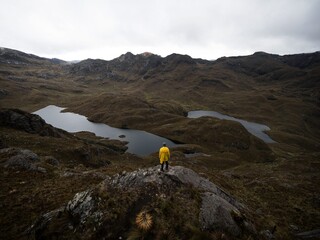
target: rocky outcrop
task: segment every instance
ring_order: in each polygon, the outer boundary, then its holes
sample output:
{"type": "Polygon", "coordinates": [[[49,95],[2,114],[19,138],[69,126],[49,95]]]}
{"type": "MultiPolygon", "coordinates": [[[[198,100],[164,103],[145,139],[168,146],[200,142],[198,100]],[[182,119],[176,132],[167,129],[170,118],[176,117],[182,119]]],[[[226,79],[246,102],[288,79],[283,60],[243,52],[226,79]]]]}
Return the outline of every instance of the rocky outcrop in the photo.
{"type": "MultiPolygon", "coordinates": [[[[152,228],[144,230],[143,234],[148,234],[149,237],[155,237],[165,238],[161,223],[165,222],[166,232],[171,232],[176,228],[182,227],[186,228],[191,224],[200,227],[199,231],[206,232],[224,232],[227,236],[239,237],[244,234],[253,236],[256,234],[254,225],[245,217],[246,208],[232,196],[208,180],[200,176],[192,170],[181,166],[170,167],[168,172],[159,172],[157,166],[132,172],[123,172],[112,177],[108,177],[96,187],[76,194],[72,200],[68,202],[63,210],[59,209],[43,215],[27,232],[39,239],[43,236],[51,237],[52,232],[57,233],[58,229],[51,229],[59,223],[64,222],[63,228],[68,230],[55,237],[64,237],[68,236],[74,239],[100,239],[99,235],[104,236],[108,239],[117,239],[130,236],[130,229],[139,227],[134,224],[134,219],[139,212],[148,213],[152,228]]],[[[174,235],[186,240],[188,229],[183,232],[175,232],[174,235]]]]}
{"type": "Polygon", "coordinates": [[[110,61],[109,64],[111,69],[115,69],[118,71],[127,71],[133,73],[137,73],[141,75],[142,75],[146,73],[150,70],[154,69],[162,64],[163,59],[160,56],[152,54],[143,54],[133,55],[133,54],[129,52],[125,54],[123,54],[119,57],[110,61]]]}
{"type": "Polygon", "coordinates": [[[225,199],[216,194],[209,192],[204,192],[202,199],[202,203],[200,211],[200,216],[199,216],[202,229],[211,231],[213,230],[222,229],[227,232],[234,236],[240,236],[243,229],[250,230],[250,232],[255,232],[254,226],[245,219],[244,214],[243,216],[236,207],[225,199]]]}
{"type": "Polygon", "coordinates": [[[29,133],[38,134],[45,136],[61,137],[64,136],[72,136],[64,131],[53,127],[45,122],[42,118],[37,115],[33,114],[17,109],[0,109],[0,126],[3,126],[12,128],[25,131],[29,133]]]}
{"type": "Polygon", "coordinates": [[[0,150],[0,155],[1,159],[5,159],[5,161],[0,163],[3,167],[8,168],[25,170],[30,171],[35,171],[43,173],[46,173],[46,169],[42,167],[37,166],[37,164],[40,160],[37,154],[27,149],[11,148],[5,148],[0,150]]]}

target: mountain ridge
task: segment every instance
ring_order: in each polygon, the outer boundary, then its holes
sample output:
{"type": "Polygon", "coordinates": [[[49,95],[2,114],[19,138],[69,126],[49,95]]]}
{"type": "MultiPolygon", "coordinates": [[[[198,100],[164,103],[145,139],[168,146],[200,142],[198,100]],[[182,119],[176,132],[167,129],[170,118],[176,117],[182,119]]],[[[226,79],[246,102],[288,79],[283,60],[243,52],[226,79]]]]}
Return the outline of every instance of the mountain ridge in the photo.
{"type": "MultiPolygon", "coordinates": [[[[15,56],[23,56],[26,58],[33,58],[46,60],[50,60],[62,63],[73,62],[80,63],[78,62],[89,60],[95,60],[108,62],[115,61],[122,61],[126,59],[133,59],[141,56],[146,58],[153,57],[158,57],[164,59],[169,59],[175,57],[173,56],[178,56],[190,59],[201,62],[213,62],[220,61],[227,58],[232,59],[248,57],[253,56],[272,56],[276,58],[281,58],[286,59],[290,62],[290,58],[292,59],[298,57],[304,60],[308,57],[308,60],[312,62],[314,54],[316,57],[316,61],[319,63],[320,51],[318,51],[307,53],[285,54],[281,55],[269,53],[261,51],[254,52],[253,54],[249,55],[234,56],[224,57],[217,58],[216,60],[209,60],[201,58],[193,58],[186,54],[173,53],[163,57],[159,55],[152,53],[148,52],[144,52],[139,54],[133,54],[130,52],[128,52],[110,60],[107,60],[99,58],[89,58],[81,60],[71,61],[66,61],[62,59],[54,58],[49,58],[43,57],[33,54],[23,52],[15,49],[0,47],[0,55],[6,55],[6,57],[15,56]]],[[[292,64],[294,65],[294,63],[290,63],[292,64]]]]}
{"type": "MultiPolygon", "coordinates": [[[[181,166],[190,169],[213,182],[247,205],[260,239],[298,239],[296,233],[317,229],[320,220],[319,205],[319,183],[320,135],[320,77],[319,52],[314,53],[283,56],[258,52],[248,56],[225,57],[212,61],[192,58],[186,55],[172,54],[164,58],[154,54],[138,54],[126,53],[111,61],[89,59],[72,64],[53,59],[38,58],[27,54],[13,52],[9,54],[0,54],[0,111],[1,115],[0,128],[0,187],[4,194],[0,194],[0,204],[4,209],[0,218],[3,223],[1,231],[7,239],[17,239],[40,217],[54,209],[58,209],[76,196],[90,196],[77,194],[92,188],[98,188],[96,192],[99,196],[99,183],[107,176],[132,176],[137,169],[157,168],[159,161],[156,152],[148,156],[140,157],[125,152],[126,143],[97,137],[91,133],[83,132],[65,134],[48,126],[37,117],[29,114],[49,105],[64,107],[66,111],[82,114],[92,121],[116,127],[143,130],[184,144],[171,149],[170,167],[181,166]],[[190,110],[210,110],[241,119],[266,125],[271,129],[267,134],[278,143],[267,144],[250,134],[240,123],[208,117],[193,119],[186,117],[190,110]],[[26,132],[26,130],[39,125],[37,133],[26,132]],[[59,138],[53,137],[57,133],[59,138]]],[[[202,239],[219,239],[225,234],[224,230],[214,228],[204,233],[198,223],[198,214],[193,214],[192,218],[197,219],[191,227],[184,220],[177,229],[164,233],[165,226],[152,236],[183,236],[190,231],[202,239]]],[[[130,215],[130,221],[122,221],[118,212],[106,213],[108,218],[103,224],[108,230],[109,222],[125,230],[128,235],[136,236],[135,216],[130,215]]],[[[65,228],[72,235],[74,229],[80,230],[79,226],[69,224],[70,218],[63,213],[49,225],[52,231],[39,228],[39,232],[54,234],[65,228]]],[[[166,210],[170,221],[182,219],[170,201],[160,201],[155,205],[166,210]]],[[[181,191],[174,191],[172,200],[184,206],[175,193],[182,197],[188,192],[199,203],[199,193],[182,188],[181,191]]],[[[102,194],[109,207],[116,206],[116,202],[104,188],[102,194]]],[[[208,193],[205,203],[209,206],[214,205],[208,193]]],[[[141,210],[145,202],[138,201],[136,210],[141,210]]],[[[119,201],[128,199],[126,192],[122,192],[119,201]]],[[[95,226],[88,223],[88,237],[95,226]]],[[[118,228],[107,231],[115,237],[118,228]]],[[[223,219],[222,213],[217,219],[223,219]]],[[[245,234],[242,239],[249,239],[245,234]]]]}
{"type": "Polygon", "coordinates": [[[1,63],[14,64],[18,65],[21,64],[40,64],[41,62],[42,61],[57,64],[64,64],[67,62],[66,61],[56,58],[48,58],[42,57],[32,54],[26,53],[21,51],[8,48],[0,47],[0,61],[1,63]]]}

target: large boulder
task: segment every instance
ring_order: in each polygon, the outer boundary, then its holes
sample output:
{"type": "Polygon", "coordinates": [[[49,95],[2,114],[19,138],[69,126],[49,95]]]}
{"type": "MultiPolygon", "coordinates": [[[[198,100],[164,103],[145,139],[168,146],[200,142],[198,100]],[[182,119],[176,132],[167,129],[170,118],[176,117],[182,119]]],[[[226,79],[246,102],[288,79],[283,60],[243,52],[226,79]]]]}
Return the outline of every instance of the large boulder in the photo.
{"type": "Polygon", "coordinates": [[[13,148],[3,148],[5,149],[0,149],[0,160],[1,158],[0,165],[1,165],[6,168],[19,169],[21,170],[34,171],[45,173],[47,171],[43,168],[36,165],[40,162],[38,155],[31,151],[27,149],[13,148]]]}
{"type": "Polygon", "coordinates": [[[46,122],[37,115],[33,115],[18,109],[4,109],[0,111],[0,124],[3,126],[7,126],[26,131],[27,132],[31,133],[35,133],[37,132],[44,127],[45,123],[46,122]]]}
{"type": "Polygon", "coordinates": [[[224,199],[215,194],[210,192],[207,192],[203,194],[202,200],[202,204],[199,217],[202,228],[206,230],[218,230],[223,229],[230,233],[234,236],[239,236],[241,233],[241,228],[239,227],[232,214],[233,213],[237,214],[238,212],[237,208],[233,205],[228,202],[224,199]]]}
{"type": "Polygon", "coordinates": [[[134,233],[146,239],[164,239],[174,235],[182,239],[203,236],[212,232],[223,232],[226,236],[235,237],[240,237],[245,234],[255,236],[255,227],[245,216],[248,209],[228,193],[207,179],[200,176],[192,170],[181,166],[175,166],[165,173],[159,172],[159,167],[153,167],[132,172],[123,172],[112,177],[108,177],[96,187],[78,193],[66,205],[63,210],[56,210],[41,217],[27,232],[37,239],[54,236],[59,238],[80,239],[104,239],[111,239],[130,238],[134,233]]]}

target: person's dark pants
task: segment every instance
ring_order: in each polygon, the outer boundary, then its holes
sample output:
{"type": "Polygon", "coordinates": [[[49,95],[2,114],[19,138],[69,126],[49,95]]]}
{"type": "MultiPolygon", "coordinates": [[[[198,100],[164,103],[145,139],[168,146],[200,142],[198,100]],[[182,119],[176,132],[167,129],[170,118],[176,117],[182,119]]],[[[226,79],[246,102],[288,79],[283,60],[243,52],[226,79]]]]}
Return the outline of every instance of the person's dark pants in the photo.
{"type": "Polygon", "coordinates": [[[165,165],[165,170],[168,170],[168,164],[169,166],[168,161],[166,161],[162,163],[161,166],[161,171],[164,171],[163,166],[164,168],[164,163],[165,165]]]}

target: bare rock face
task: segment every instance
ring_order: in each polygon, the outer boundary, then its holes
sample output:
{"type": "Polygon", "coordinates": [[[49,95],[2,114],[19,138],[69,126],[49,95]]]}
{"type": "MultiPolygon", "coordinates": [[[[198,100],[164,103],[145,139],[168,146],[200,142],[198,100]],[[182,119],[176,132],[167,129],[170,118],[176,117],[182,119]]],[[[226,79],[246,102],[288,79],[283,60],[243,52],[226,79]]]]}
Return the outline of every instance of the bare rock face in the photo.
{"type": "Polygon", "coordinates": [[[239,236],[241,233],[241,228],[237,224],[235,220],[232,215],[232,213],[238,213],[239,210],[233,205],[228,202],[224,199],[215,194],[210,192],[207,192],[203,194],[202,200],[202,204],[199,218],[201,225],[202,229],[208,230],[223,229],[230,233],[234,236],[239,236]]]}
{"type": "Polygon", "coordinates": [[[88,190],[86,190],[86,191],[78,193],[77,193],[71,201],[69,201],[66,207],[66,211],[73,215],[74,217],[78,217],[81,225],[85,224],[87,219],[89,218],[93,211],[94,210],[95,202],[94,198],[92,196],[92,191],[88,190]]]}
{"type": "MultiPolygon", "coordinates": [[[[101,235],[108,239],[117,239],[130,236],[130,229],[138,227],[134,224],[136,215],[143,210],[149,213],[154,224],[147,236],[164,238],[166,237],[161,229],[162,225],[157,223],[164,222],[168,223],[165,232],[170,232],[170,226],[174,229],[178,226],[187,228],[187,224],[193,224],[198,227],[200,232],[220,231],[231,237],[239,237],[243,234],[255,236],[256,232],[254,225],[244,216],[247,209],[232,196],[208,180],[200,176],[192,170],[181,166],[173,166],[166,172],[159,172],[159,167],[153,167],[130,172],[123,172],[112,177],[108,177],[96,187],[87,190],[76,194],[66,205],[63,210],[58,210],[45,214],[51,218],[42,216],[28,231],[35,239],[40,239],[44,236],[48,237],[60,231],[54,228],[58,225],[65,230],[57,237],[71,237],[71,239],[99,239],[101,235]],[[60,226],[61,221],[65,226],[60,226]]],[[[185,233],[176,233],[185,240],[188,234],[194,234],[185,229],[185,233]]]]}

